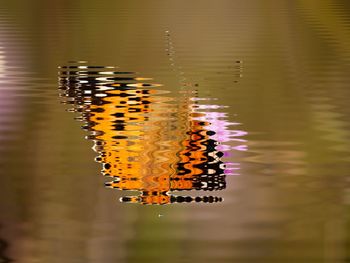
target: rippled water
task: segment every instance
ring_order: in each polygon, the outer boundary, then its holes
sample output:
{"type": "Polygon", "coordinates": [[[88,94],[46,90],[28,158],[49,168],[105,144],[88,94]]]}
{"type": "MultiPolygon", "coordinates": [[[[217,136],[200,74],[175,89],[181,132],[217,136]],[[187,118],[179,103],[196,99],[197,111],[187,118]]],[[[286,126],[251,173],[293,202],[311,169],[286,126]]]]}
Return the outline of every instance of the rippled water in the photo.
{"type": "Polygon", "coordinates": [[[122,197],[120,201],[147,204],[161,204],[189,202],[221,202],[223,198],[215,196],[179,196],[171,195],[171,191],[196,190],[207,190],[212,191],[226,188],[225,175],[234,175],[233,171],[239,169],[238,163],[224,162],[222,158],[230,156],[233,150],[246,150],[243,139],[238,138],[247,133],[239,130],[230,130],[229,127],[240,123],[227,122],[227,113],[218,110],[226,107],[214,104],[199,104],[210,99],[196,97],[198,91],[186,86],[181,88],[181,97],[174,99],[164,88],[156,89],[160,84],[141,82],[150,78],[135,77],[133,72],[118,72],[115,67],[92,66],[79,63],[76,65],[60,66],[59,82],[64,104],[75,105],[69,111],[81,113],[77,119],[84,122],[83,128],[89,132],[87,138],[94,141],[93,149],[99,154],[94,160],[103,163],[102,174],[115,179],[106,183],[107,187],[128,190],[141,191],[138,196],[122,197]],[[227,144],[234,141],[239,142],[237,146],[227,144]]]}
{"type": "Polygon", "coordinates": [[[350,258],[349,178],[350,164],[349,82],[350,48],[349,3],[340,0],[296,1],[279,0],[159,1],[37,1],[14,1],[1,1],[0,10],[0,262],[286,262],[348,262],[350,258]]]}

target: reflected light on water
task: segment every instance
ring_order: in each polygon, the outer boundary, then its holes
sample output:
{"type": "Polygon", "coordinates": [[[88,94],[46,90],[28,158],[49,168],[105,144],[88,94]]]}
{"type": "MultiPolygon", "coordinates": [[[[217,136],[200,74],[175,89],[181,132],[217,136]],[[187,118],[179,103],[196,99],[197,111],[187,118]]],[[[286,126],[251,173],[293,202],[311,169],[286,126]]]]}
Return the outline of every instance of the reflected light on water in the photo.
{"type": "Polygon", "coordinates": [[[1,42],[0,45],[0,78],[3,78],[4,77],[5,65],[5,58],[3,48],[1,45],[1,42]]]}
{"type": "Polygon", "coordinates": [[[162,85],[145,82],[152,79],[139,77],[133,72],[122,72],[113,67],[91,66],[80,63],[71,63],[60,68],[59,76],[60,94],[63,103],[74,105],[68,111],[80,113],[75,119],[85,122],[82,128],[89,132],[88,138],[94,142],[93,148],[98,154],[96,161],[102,164],[102,175],[114,178],[105,184],[107,188],[115,188],[121,190],[138,191],[138,194],[121,197],[121,202],[148,204],[160,204],[200,202],[209,203],[222,202],[222,197],[215,195],[181,195],[176,192],[193,190],[200,191],[220,191],[226,188],[226,176],[236,174],[239,169],[239,163],[229,162],[232,151],[245,151],[246,147],[244,137],[246,132],[231,127],[237,127],[240,123],[230,122],[225,111],[226,107],[218,104],[212,104],[212,100],[208,98],[200,98],[197,91],[193,89],[182,90],[175,96],[163,89],[162,85]]]}
{"type": "Polygon", "coordinates": [[[0,262],[12,261],[29,263],[84,262],[162,262],[166,259],[168,263],[209,262],[347,262],[350,258],[349,212],[350,204],[350,117],[349,98],[350,30],[349,1],[340,0],[296,1],[279,0],[257,1],[193,1],[87,1],[81,3],[74,1],[16,1],[3,1],[0,10],[0,167],[0,262]],[[61,87],[59,99],[57,76],[61,87]],[[67,62],[82,58],[88,60],[67,62]]]}

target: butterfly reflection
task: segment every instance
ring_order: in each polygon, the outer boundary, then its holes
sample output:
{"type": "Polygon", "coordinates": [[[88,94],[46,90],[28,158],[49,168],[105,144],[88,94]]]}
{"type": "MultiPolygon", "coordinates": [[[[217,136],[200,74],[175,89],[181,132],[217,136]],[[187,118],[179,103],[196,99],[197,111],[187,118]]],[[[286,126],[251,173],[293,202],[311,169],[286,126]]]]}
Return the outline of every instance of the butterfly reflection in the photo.
{"type": "Polygon", "coordinates": [[[194,190],[214,191],[226,189],[225,177],[238,169],[237,164],[222,161],[232,149],[245,150],[244,141],[241,137],[246,132],[228,129],[237,123],[231,123],[226,120],[227,116],[222,106],[212,104],[208,105],[202,103],[209,101],[198,98],[197,92],[193,90],[181,91],[179,96],[172,96],[157,84],[151,83],[150,79],[138,77],[134,72],[125,72],[119,71],[114,67],[90,66],[84,64],[76,63],[60,67],[59,77],[60,93],[63,103],[74,105],[69,111],[80,113],[77,119],[84,122],[83,128],[89,132],[87,138],[94,141],[93,149],[98,153],[96,161],[102,164],[102,174],[114,179],[106,183],[106,187],[124,190],[139,191],[136,195],[122,197],[120,201],[125,202],[147,204],[163,204],[187,202],[205,202],[209,203],[222,202],[222,198],[218,196],[205,196],[175,195],[173,191],[194,190]],[[235,141],[242,144],[234,147],[229,142],[235,141]]]}

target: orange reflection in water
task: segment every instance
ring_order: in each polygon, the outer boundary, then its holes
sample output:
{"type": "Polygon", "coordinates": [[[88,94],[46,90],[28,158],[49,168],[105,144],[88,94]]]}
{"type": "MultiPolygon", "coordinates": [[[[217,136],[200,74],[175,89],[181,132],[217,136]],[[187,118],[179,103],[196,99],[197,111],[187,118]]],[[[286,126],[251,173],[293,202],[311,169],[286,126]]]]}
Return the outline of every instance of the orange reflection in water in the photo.
{"type": "MultiPolygon", "coordinates": [[[[193,190],[202,190],[206,191],[223,190],[226,186],[225,178],[227,174],[231,174],[233,168],[228,167],[231,163],[222,160],[227,151],[233,149],[225,143],[235,140],[243,144],[244,140],[239,138],[246,132],[230,130],[228,127],[235,124],[227,121],[221,106],[201,104],[202,100],[197,97],[197,92],[193,90],[182,91],[180,98],[172,96],[167,92],[159,88],[157,84],[143,83],[147,79],[137,77],[133,72],[119,72],[111,67],[83,66],[79,64],[60,67],[60,87],[64,103],[75,105],[71,110],[80,113],[79,119],[85,122],[84,128],[90,132],[88,138],[94,141],[94,149],[98,154],[96,161],[103,164],[102,175],[113,177],[113,181],[105,183],[107,187],[123,190],[140,191],[137,195],[122,197],[121,202],[149,204],[166,204],[178,202],[220,202],[223,198],[216,196],[190,196],[174,195],[172,191],[193,190]]],[[[240,145],[242,151],[246,146],[240,145]]]]}

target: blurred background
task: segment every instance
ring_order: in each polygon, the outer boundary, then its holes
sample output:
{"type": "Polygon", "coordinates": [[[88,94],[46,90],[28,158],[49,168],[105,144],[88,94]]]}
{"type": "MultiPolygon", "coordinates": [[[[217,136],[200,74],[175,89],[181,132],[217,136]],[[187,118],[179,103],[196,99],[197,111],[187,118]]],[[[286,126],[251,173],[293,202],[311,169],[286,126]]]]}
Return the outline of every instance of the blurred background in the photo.
{"type": "Polygon", "coordinates": [[[350,220],[349,216],[350,192],[350,127],[349,122],[350,4],[343,0],[265,0],[172,1],[168,0],[124,1],[0,0],[0,262],[127,262],[348,262],[350,258],[350,220]],[[210,204],[177,204],[161,206],[147,206],[119,203],[120,191],[105,188],[100,165],[94,161],[96,154],[92,149],[92,142],[83,138],[87,135],[60,102],[58,87],[58,67],[72,61],[83,60],[95,65],[118,66],[121,71],[139,72],[144,77],[151,77],[176,99],[184,82],[195,84],[199,97],[216,99],[215,104],[224,105],[228,121],[240,123],[240,129],[248,134],[244,136],[247,151],[233,151],[229,161],[241,164],[239,172],[226,178],[227,188],[220,192],[225,202],[210,204]],[[173,52],[169,59],[169,44],[173,52]],[[241,65],[238,73],[237,60],[241,65]]]}

